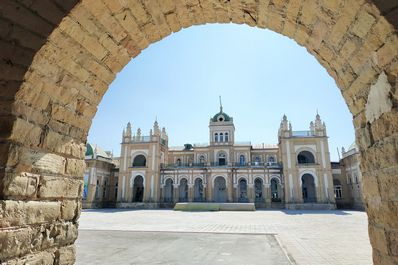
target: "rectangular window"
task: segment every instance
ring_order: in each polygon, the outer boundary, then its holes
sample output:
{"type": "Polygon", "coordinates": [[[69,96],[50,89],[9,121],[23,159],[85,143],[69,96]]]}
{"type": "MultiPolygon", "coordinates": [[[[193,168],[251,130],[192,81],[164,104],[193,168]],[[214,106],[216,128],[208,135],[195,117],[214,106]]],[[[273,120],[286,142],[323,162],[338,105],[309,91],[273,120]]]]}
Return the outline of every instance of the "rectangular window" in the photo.
{"type": "Polygon", "coordinates": [[[338,186],[334,186],[334,194],[335,198],[342,198],[342,188],[339,184],[338,186]]]}

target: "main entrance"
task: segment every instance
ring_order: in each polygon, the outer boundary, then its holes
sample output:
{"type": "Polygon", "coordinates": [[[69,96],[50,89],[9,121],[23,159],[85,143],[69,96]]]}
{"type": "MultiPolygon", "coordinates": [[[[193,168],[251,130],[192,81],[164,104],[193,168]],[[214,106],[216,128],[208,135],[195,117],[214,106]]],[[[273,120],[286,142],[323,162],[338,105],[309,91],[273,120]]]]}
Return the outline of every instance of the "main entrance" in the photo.
{"type": "Polygon", "coordinates": [[[227,191],[226,182],[224,177],[218,176],[214,181],[214,198],[215,202],[227,202],[227,191]]]}

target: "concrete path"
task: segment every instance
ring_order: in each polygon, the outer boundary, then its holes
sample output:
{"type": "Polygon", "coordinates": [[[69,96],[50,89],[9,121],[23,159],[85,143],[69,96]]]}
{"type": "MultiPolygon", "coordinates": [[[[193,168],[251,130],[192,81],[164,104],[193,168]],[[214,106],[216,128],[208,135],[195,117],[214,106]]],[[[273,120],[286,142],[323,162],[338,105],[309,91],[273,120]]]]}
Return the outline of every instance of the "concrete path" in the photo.
{"type": "Polygon", "coordinates": [[[353,211],[267,211],[245,212],[181,212],[169,210],[84,210],[80,219],[79,236],[77,243],[77,264],[223,264],[224,260],[230,264],[286,264],[287,256],[296,264],[358,264],[362,265],[371,264],[371,250],[367,230],[367,217],[365,213],[353,211]],[[229,246],[237,245],[236,251],[225,251],[220,248],[224,243],[229,246]],[[195,257],[205,260],[206,252],[211,258],[202,263],[198,262],[195,257]],[[111,258],[112,262],[105,262],[104,258],[111,258]],[[251,263],[242,263],[242,259],[251,263]]]}

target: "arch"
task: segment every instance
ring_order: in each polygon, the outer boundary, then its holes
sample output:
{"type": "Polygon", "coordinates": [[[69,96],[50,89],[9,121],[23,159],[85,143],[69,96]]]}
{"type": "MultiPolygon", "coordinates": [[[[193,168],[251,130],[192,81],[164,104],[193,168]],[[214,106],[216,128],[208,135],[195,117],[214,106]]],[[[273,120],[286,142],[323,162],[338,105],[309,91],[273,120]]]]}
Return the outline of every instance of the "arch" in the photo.
{"type": "Polygon", "coordinates": [[[246,161],[245,163],[246,158],[245,160],[245,155],[241,154],[239,157],[239,165],[243,166],[244,164],[245,166],[246,161]]]}
{"type": "Polygon", "coordinates": [[[179,185],[180,185],[181,181],[184,179],[188,181],[187,183],[189,183],[188,178],[189,180],[189,177],[185,175],[181,175],[177,177],[177,180],[176,184],[179,185]]]}
{"type": "Polygon", "coordinates": [[[133,178],[134,179],[133,181],[132,198],[132,202],[143,202],[144,192],[144,180],[143,176],[139,175],[138,175],[133,178]]]}
{"type": "Polygon", "coordinates": [[[167,203],[169,203],[173,202],[174,194],[174,182],[172,178],[168,178],[165,180],[165,184],[163,188],[163,201],[167,203]]]}
{"type": "Polygon", "coordinates": [[[314,171],[310,170],[303,170],[305,171],[301,171],[299,175],[299,180],[298,180],[300,184],[300,187],[302,187],[302,182],[301,180],[303,175],[308,174],[309,174],[314,178],[315,186],[318,187],[319,185],[319,180],[317,175],[314,171]]]}
{"type": "Polygon", "coordinates": [[[302,197],[304,203],[314,203],[317,201],[316,194],[316,189],[315,180],[313,175],[308,173],[306,173],[301,176],[302,197]]]}
{"type": "Polygon", "coordinates": [[[269,155],[268,158],[268,162],[270,163],[274,163],[275,161],[275,159],[273,155],[269,155]]]}
{"type": "Polygon", "coordinates": [[[227,182],[225,177],[223,176],[218,176],[214,178],[213,185],[213,191],[214,201],[217,202],[227,202],[227,182]]]}
{"type": "Polygon", "coordinates": [[[313,153],[311,151],[307,150],[302,150],[304,151],[299,152],[297,156],[297,163],[300,164],[315,164],[315,157],[313,153]]]}
{"type": "Polygon", "coordinates": [[[135,167],[146,167],[146,156],[142,154],[140,154],[136,155],[133,159],[133,163],[132,166],[135,167]]]}
{"type": "Polygon", "coordinates": [[[185,178],[181,178],[179,182],[179,202],[187,202],[188,200],[188,179],[184,177],[185,178]]]}
{"type": "Polygon", "coordinates": [[[272,179],[276,179],[278,182],[282,184],[282,182],[280,176],[276,175],[271,175],[269,179],[269,181],[270,183],[272,179]]]}
{"type": "Polygon", "coordinates": [[[203,182],[202,178],[198,177],[194,179],[194,201],[196,202],[200,202],[204,201],[204,189],[203,182]]]}
{"type": "Polygon", "coordinates": [[[225,151],[219,151],[217,155],[218,162],[217,162],[219,166],[224,166],[228,164],[227,157],[227,155],[225,151]]]}
{"type": "Polygon", "coordinates": [[[180,158],[176,159],[176,166],[182,166],[182,162],[180,158]]]}
{"type": "Polygon", "coordinates": [[[254,181],[254,185],[255,199],[256,202],[259,202],[264,200],[263,191],[263,179],[259,177],[256,177],[254,181]]]}
{"type": "Polygon", "coordinates": [[[248,182],[246,178],[240,178],[238,181],[238,201],[241,202],[248,202],[248,182]]]}
{"type": "Polygon", "coordinates": [[[280,179],[279,177],[273,176],[275,177],[271,177],[270,182],[271,200],[271,202],[281,202],[282,191],[280,179]]]}
{"type": "MultiPolygon", "coordinates": [[[[195,24],[216,23],[234,23],[267,28],[294,39],[298,44],[306,47],[309,53],[313,54],[335,80],[355,120],[357,139],[364,139],[359,144],[362,158],[367,162],[367,171],[363,175],[363,182],[368,185],[377,182],[382,186],[391,186],[388,179],[383,179],[377,173],[396,166],[396,160],[385,160],[382,166],[372,158],[375,153],[396,152],[396,145],[388,151],[389,144],[377,144],[385,141],[391,144],[398,129],[388,127],[389,121],[396,120],[397,112],[389,107],[392,103],[389,96],[376,101],[369,96],[378,92],[389,94],[395,82],[391,77],[396,77],[397,39],[398,22],[395,18],[398,3],[373,0],[348,0],[343,2],[331,1],[248,2],[240,5],[225,1],[194,6],[183,0],[177,9],[173,1],[168,2],[160,1],[157,7],[148,6],[151,1],[137,4],[139,8],[133,8],[128,0],[121,3],[113,1],[88,1],[82,0],[60,5],[49,4],[58,12],[47,11],[45,1],[32,5],[16,1],[14,11],[31,13],[32,24],[19,21],[22,15],[8,16],[9,12],[2,12],[3,19],[21,28],[21,34],[4,37],[4,42],[16,49],[4,54],[3,62],[11,62],[3,65],[7,78],[3,84],[8,93],[1,98],[2,115],[5,119],[2,130],[0,147],[4,158],[0,160],[0,169],[9,169],[7,183],[17,182],[22,170],[33,171],[32,162],[17,161],[24,166],[10,167],[8,158],[17,153],[23,155],[36,152],[42,157],[49,155],[60,160],[75,160],[82,164],[83,156],[71,150],[83,148],[95,109],[109,85],[126,63],[149,45],[181,29],[195,24]],[[25,130],[13,130],[22,127],[29,128],[31,138],[24,137],[25,130]],[[380,134],[368,137],[374,127],[379,128],[380,134]],[[109,36],[109,46],[101,42],[106,32],[109,36]],[[82,100],[81,95],[91,95],[82,100]],[[360,23],[368,18],[369,23],[360,23]],[[150,24],[154,27],[142,27],[150,24]]],[[[396,209],[390,206],[391,195],[381,196],[379,191],[365,195],[371,228],[384,229],[387,234],[398,226],[395,222],[393,227],[385,220],[376,219],[376,216],[396,216],[396,209]],[[380,204],[371,203],[381,198],[380,204]]],[[[15,194],[6,186],[0,195],[3,200],[10,200],[20,196],[24,201],[37,200],[24,195],[15,194]]],[[[374,247],[375,262],[381,260],[394,262],[394,258],[374,247]]],[[[69,174],[76,176],[84,175],[81,168],[77,167],[69,174]]],[[[35,173],[45,173],[46,168],[34,168],[35,173]]],[[[384,239],[381,244],[386,248],[392,239],[384,239]]],[[[380,241],[371,233],[371,239],[374,245],[380,241]]],[[[50,172],[67,178],[66,173],[56,171],[50,172]]],[[[23,257],[29,251],[17,254],[23,257]]],[[[34,251],[45,251],[44,247],[34,251]]],[[[60,248],[70,243],[62,243],[60,248]]]]}
{"type": "Polygon", "coordinates": [[[203,154],[199,156],[198,163],[201,165],[205,165],[206,163],[206,159],[205,154],[204,156],[203,154]]]}
{"type": "Polygon", "coordinates": [[[260,155],[256,155],[254,159],[254,165],[260,165],[261,163],[261,156],[260,155]]]}

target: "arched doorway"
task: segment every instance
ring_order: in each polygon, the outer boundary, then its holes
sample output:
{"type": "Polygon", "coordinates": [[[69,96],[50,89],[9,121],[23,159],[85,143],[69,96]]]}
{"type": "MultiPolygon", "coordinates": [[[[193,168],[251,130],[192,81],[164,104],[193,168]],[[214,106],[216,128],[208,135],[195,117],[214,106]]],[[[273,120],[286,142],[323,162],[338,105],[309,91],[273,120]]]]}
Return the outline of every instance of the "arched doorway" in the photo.
{"type": "Polygon", "coordinates": [[[248,202],[247,185],[247,180],[243,178],[242,177],[239,181],[238,188],[238,201],[241,202],[248,202]]]}
{"type": "Polygon", "coordinates": [[[281,202],[281,186],[279,180],[279,179],[275,178],[272,178],[270,182],[271,196],[271,202],[281,202]]]}
{"type": "Polygon", "coordinates": [[[194,189],[194,201],[196,202],[200,202],[204,201],[204,192],[203,183],[202,179],[198,178],[196,180],[195,178],[194,189]]]}
{"type": "Polygon", "coordinates": [[[263,183],[262,179],[258,178],[256,178],[254,182],[255,194],[255,200],[256,202],[260,202],[264,200],[263,195],[263,183]]]}
{"type": "Polygon", "coordinates": [[[168,178],[165,183],[164,190],[164,202],[173,202],[173,180],[170,178],[168,178]]]}
{"type": "Polygon", "coordinates": [[[306,203],[312,203],[316,202],[316,186],[314,181],[314,177],[310,174],[306,173],[308,174],[304,174],[301,178],[302,184],[302,192],[303,202],[306,203]]]}
{"type": "Polygon", "coordinates": [[[134,178],[134,179],[132,195],[132,202],[141,202],[143,201],[144,191],[144,184],[143,177],[140,175],[139,175],[134,178]]]}
{"type": "Polygon", "coordinates": [[[179,191],[179,200],[180,202],[184,202],[188,201],[188,183],[187,179],[184,178],[180,180],[179,191]]]}
{"type": "Polygon", "coordinates": [[[214,181],[214,201],[217,202],[227,202],[227,192],[226,181],[224,177],[218,176],[214,181]]]}

